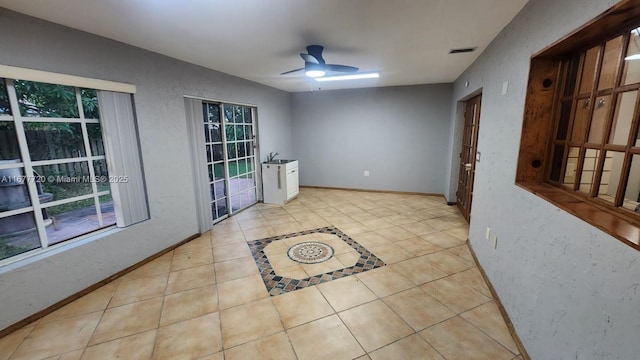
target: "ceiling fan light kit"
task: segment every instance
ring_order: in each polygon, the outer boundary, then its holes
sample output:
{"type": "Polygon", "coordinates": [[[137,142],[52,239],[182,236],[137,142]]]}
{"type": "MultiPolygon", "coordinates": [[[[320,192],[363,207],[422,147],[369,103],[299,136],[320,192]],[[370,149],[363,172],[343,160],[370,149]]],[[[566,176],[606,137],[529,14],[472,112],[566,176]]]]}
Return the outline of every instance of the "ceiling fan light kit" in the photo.
{"type": "Polygon", "coordinates": [[[309,77],[314,78],[320,77],[325,75],[324,67],[323,66],[319,64],[311,63],[307,62],[306,64],[305,62],[305,75],[309,77]]]}

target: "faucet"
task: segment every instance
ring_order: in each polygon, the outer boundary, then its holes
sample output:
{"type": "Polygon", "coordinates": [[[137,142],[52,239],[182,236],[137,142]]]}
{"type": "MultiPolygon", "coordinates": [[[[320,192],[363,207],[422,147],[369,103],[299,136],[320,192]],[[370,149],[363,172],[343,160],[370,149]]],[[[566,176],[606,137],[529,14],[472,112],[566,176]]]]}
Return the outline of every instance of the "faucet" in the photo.
{"type": "Polygon", "coordinates": [[[270,152],[268,156],[267,157],[267,162],[271,162],[280,154],[277,152],[270,152]]]}

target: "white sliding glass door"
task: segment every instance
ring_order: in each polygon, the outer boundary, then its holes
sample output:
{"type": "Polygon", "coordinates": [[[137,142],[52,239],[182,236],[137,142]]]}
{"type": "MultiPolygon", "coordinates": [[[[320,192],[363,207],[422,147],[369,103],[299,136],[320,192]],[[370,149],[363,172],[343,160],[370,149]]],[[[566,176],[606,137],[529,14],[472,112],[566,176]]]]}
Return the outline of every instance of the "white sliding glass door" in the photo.
{"type": "Polygon", "coordinates": [[[256,145],[255,128],[255,109],[248,106],[207,102],[203,102],[202,106],[204,122],[204,143],[207,155],[206,162],[208,176],[211,211],[212,217],[214,223],[257,202],[256,162],[255,149],[256,145]]]}

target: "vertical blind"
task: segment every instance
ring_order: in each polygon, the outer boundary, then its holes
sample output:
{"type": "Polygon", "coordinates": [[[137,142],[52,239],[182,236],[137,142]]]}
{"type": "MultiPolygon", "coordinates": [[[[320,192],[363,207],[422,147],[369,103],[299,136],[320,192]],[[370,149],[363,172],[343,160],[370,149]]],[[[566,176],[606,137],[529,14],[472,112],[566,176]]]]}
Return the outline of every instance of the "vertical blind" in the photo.
{"type": "Polygon", "coordinates": [[[149,211],[146,191],[135,116],[131,94],[100,90],[98,94],[98,98],[105,150],[113,197],[117,222],[117,227],[125,227],[149,219],[149,211]]]}

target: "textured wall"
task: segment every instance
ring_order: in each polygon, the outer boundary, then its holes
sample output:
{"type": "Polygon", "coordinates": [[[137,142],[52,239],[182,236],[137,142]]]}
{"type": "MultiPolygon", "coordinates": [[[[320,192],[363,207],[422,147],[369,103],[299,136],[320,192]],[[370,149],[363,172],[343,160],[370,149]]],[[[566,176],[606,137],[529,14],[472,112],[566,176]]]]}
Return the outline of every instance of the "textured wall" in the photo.
{"type": "MultiPolygon", "coordinates": [[[[640,352],[640,253],[568,213],[514,185],[530,56],[556,41],[615,4],[614,0],[531,0],[517,17],[501,33],[481,56],[455,83],[452,121],[454,125],[451,164],[456,164],[460,142],[461,124],[458,101],[479,89],[483,92],[481,120],[478,149],[483,155],[477,166],[470,232],[470,241],[511,318],[522,341],[533,359],[637,359],[640,352]],[[496,250],[485,238],[486,226],[499,236],[496,250]],[[502,96],[502,83],[509,80],[509,92],[502,96]]],[[[455,165],[452,169],[447,193],[452,199],[455,192],[455,165]]]]}
{"type": "Polygon", "coordinates": [[[62,249],[0,268],[0,329],[26,317],[151,255],[197,232],[195,202],[188,144],[183,96],[189,95],[258,105],[260,143],[262,154],[277,150],[286,157],[292,154],[290,113],[290,94],[113,41],[0,9],[0,64],[23,67],[135,84],[138,90],[135,100],[150,209],[152,219],[126,229],[114,231],[94,241],[83,241],[65,245],[62,249]]]}
{"type": "Polygon", "coordinates": [[[300,185],[417,192],[443,194],[445,190],[445,183],[450,115],[451,84],[427,85],[295,93],[292,98],[293,140],[295,154],[300,161],[300,185]],[[371,171],[369,178],[363,175],[365,170],[371,171]]]}

